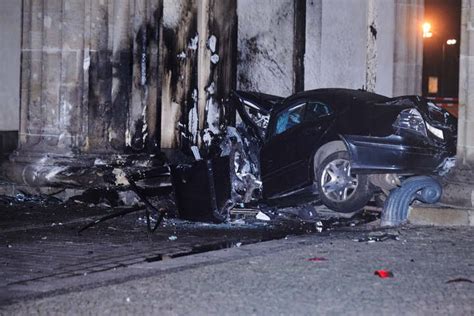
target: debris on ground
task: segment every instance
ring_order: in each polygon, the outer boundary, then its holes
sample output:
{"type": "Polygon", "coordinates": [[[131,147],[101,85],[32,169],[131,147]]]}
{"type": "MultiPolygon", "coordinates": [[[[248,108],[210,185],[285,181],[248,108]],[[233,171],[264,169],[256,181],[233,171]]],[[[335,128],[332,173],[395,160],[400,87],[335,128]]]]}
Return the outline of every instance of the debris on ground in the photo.
{"type": "Polygon", "coordinates": [[[394,277],[394,275],[391,271],[387,270],[376,270],[374,273],[374,275],[380,276],[379,277],[384,279],[385,278],[390,278],[394,277]]]}
{"type": "Polygon", "coordinates": [[[323,257],[315,257],[306,259],[308,261],[313,262],[317,262],[326,261],[327,259],[323,257]]]}
{"type": "Polygon", "coordinates": [[[400,240],[399,235],[395,234],[391,234],[382,232],[374,232],[376,233],[371,233],[367,236],[361,238],[355,239],[354,240],[354,241],[361,242],[373,243],[377,242],[381,242],[389,240],[396,240],[396,241],[400,240]]]}
{"type": "Polygon", "coordinates": [[[44,194],[33,195],[20,191],[13,196],[1,195],[0,198],[0,203],[6,205],[12,205],[22,203],[29,203],[27,202],[37,203],[41,205],[54,204],[59,204],[63,202],[56,197],[44,194]]]}
{"type": "Polygon", "coordinates": [[[178,239],[178,237],[174,235],[172,235],[167,238],[171,241],[174,241],[178,239]]]}
{"type": "Polygon", "coordinates": [[[447,281],[446,283],[448,284],[453,283],[459,283],[463,282],[468,283],[474,283],[473,281],[467,278],[455,278],[457,279],[452,279],[447,281]]]}
{"type": "Polygon", "coordinates": [[[264,213],[260,211],[260,212],[257,213],[256,218],[263,221],[269,221],[272,219],[269,216],[264,213]]]}

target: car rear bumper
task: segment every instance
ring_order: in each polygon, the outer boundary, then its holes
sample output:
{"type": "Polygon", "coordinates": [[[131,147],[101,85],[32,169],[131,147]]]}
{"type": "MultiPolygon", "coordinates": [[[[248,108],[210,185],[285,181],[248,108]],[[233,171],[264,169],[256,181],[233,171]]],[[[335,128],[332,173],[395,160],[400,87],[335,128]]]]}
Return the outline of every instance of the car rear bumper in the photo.
{"type": "Polygon", "coordinates": [[[351,157],[351,166],[352,170],[362,173],[394,173],[417,174],[423,174],[436,172],[446,159],[456,154],[443,148],[427,145],[416,145],[410,144],[403,138],[399,136],[393,135],[386,137],[356,136],[358,135],[348,135],[342,136],[351,157]]]}

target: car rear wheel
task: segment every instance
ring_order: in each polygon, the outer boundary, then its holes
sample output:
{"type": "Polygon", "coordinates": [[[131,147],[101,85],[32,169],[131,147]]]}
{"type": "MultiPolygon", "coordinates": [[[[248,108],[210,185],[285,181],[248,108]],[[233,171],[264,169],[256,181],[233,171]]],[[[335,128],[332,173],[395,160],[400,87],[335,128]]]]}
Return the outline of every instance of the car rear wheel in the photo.
{"type": "Polygon", "coordinates": [[[318,192],[323,203],[329,208],[335,211],[345,213],[351,213],[362,209],[367,203],[373,195],[368,179],[367,175],[361,174],[353,174],[351,171],[350,159],[347,151],[338,151],[328,156],[316,169],[316,177],[318,192]]]}

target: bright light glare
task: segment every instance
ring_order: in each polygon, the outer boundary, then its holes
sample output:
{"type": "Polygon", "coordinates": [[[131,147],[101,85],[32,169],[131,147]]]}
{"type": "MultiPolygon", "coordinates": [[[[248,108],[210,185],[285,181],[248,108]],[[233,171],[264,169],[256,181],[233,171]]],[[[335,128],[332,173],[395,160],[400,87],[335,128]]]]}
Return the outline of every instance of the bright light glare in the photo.
{"type": "Polygon", "coordinates": [[[457,41],[456,39],[448,39],[446,43],[448,44],[446,45],[454,45],[458,42],[457,41]]]}
{"type": "Polygon", "coordinates": [[[432,28],[431,23],[427,22],[425,22],[422,27],[423,31],[423,38],[431,38],[433,35],[431,28],[432,28]]]}

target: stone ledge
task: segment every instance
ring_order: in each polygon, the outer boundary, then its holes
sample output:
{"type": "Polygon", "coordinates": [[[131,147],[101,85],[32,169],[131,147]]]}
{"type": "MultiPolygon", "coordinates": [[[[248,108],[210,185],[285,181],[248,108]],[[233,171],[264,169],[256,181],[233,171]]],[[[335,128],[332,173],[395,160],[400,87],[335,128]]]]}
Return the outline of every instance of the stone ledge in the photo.
{"type": "Polygon", "coordinates": [[[408,218],[409,223],[416,225],[445,226],[474,226],[474,209],[462,209],[437,206],[424,206],[419,205],[410,207],[408,218]]]}

